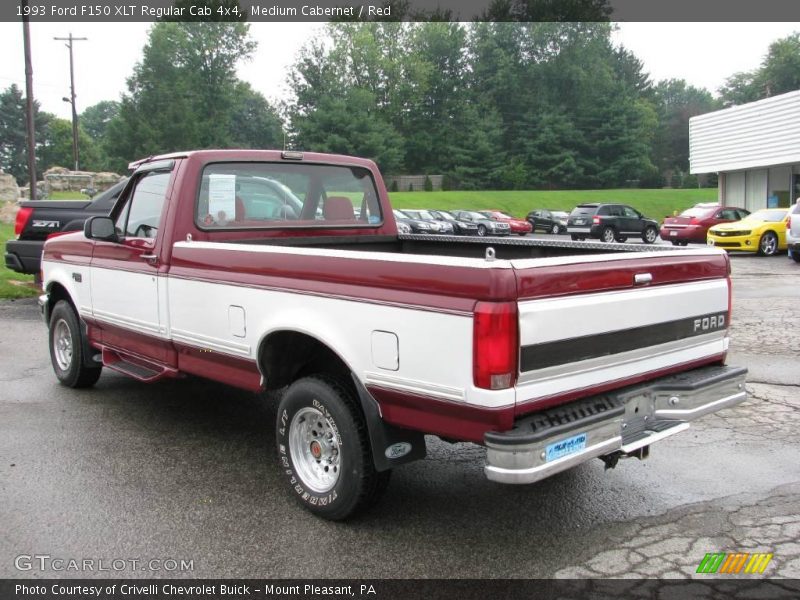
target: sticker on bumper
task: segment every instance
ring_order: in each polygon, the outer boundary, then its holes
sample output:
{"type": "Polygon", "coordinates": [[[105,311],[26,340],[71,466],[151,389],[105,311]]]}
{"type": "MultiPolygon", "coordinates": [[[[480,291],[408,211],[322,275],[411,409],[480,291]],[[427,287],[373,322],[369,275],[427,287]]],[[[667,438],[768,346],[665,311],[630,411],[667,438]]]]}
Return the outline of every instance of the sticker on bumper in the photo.
{"type": "Polygon", "coordinates": [[[587,433],[582,433],[551,444],[546,447],[546,462],[550,462],[566,456],[580,452],[586,448],[587,437],[587,433]]]}

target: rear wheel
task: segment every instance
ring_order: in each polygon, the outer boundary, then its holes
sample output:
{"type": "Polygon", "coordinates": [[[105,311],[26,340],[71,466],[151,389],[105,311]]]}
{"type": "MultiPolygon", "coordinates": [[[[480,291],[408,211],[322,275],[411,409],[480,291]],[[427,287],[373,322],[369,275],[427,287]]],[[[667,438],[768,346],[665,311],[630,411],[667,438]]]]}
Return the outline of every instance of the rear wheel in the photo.
{"type": "Polygon", "coordinates": [[[295,498],[307,509],[318,516],[332,520],[343,520],[367,509],[379,499],[388,485],[391,471],[377,472],[374,467],[365,419],[350,388],[335,377],[318,375],[303,378],[295,382],[286,390],[279,405],[276,437],[281,468],[295,498]]]}
{"type": "Polygon", "coordinates": [[[620,235],[615,238],[615,242],[616,241],[619,243],[623,243],[627,241],[627,236],[624,236],[620,235]]]}
{"type": "Polygon", "coordinates": [[[790,252],[790,257],[796,262],[800,263],[800,250],[795,249],[790,252]]]}
{"type": "Polygon", "coordinates": [[[649,226],[645,228],[642,234],[642,239],[645,243],[650,244],[654,244],[658,236],[658,231],[654,226],[649,226]]]}
{"type": "Polygon", "coordinates": [[[102,366],[88,367],[84,364],[84,351],[83,334],[78,317],[71,304],[65,300],[60,300],[56,304],[51,313],[49,328],[49,343],[51,362],[56,376],[61,384],[73,388],[90,387],[96,383],[101,374],[102,366]]]}
{"type": "Polygon", "coordinates": [[[775,255],[778,251],[778,239],[776,234],[771,231],[766,231],[761,237],[759,243],[759,247],[758,254],[765,256],[770,256],[775,255]]]}
{"type": "Polygon", "coordinates": [[[617,236],[613,228],[608,226],[602,230],[601,235],[601,240],[607,243],[611,243],[615,241],[617,236]]]}
{"type": "Polygon", "coordinates": [[[551,228],[550,233],[556,235],[561,233],[561,229],[559,225],[557,224],[553,224],[553,226],[551,228]]]}

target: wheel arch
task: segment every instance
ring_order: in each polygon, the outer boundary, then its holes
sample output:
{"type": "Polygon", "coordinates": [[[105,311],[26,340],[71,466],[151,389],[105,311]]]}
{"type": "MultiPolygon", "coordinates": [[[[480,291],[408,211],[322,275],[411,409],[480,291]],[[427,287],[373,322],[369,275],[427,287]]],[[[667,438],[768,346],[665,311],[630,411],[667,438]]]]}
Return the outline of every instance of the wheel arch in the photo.
{"type": "Polygon", "coordinates": [[[335,376],[343,382],[357,399],[366,422],[374,465],[379,472],[425,457],[427,451],[423,433],[393,426],[383,420],[379,404],[364,386],[349,363],[327,343],[311,333],[297,329],[281,328],[266,333],[259,342],[256,355],[258,364],[266,389],[279,389],[307,375],[326,374],[335,376]],[[410,449],[405,455],[395,456],[388,449],[398,444],[408,444],[410,449]]]}

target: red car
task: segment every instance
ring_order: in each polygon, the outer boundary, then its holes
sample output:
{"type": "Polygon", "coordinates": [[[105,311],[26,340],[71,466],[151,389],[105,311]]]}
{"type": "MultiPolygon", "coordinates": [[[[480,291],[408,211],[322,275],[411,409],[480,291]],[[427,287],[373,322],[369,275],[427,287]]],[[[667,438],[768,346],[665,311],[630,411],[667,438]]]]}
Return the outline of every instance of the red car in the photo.
{"type": "Polygon", "coordinates": [[[488,218],[494,221],[504,222],[508,223],[512,234],[515,233],[523,236],[532,232],[533,229],[531,224],[525,220],[515,218],[499,210],[478,211],[488,218]]]}
{"type": "Polygon", "coordinates": [[[717,224],[741,220],[750,213],[745,209],[735,207],[721,206],[715,203],[701,203],[683,211],[678,217],[666,217],[660,229],[660,238],[675,245],[686,246],[689,242],[706,244],[708,229],[717,224]]]}

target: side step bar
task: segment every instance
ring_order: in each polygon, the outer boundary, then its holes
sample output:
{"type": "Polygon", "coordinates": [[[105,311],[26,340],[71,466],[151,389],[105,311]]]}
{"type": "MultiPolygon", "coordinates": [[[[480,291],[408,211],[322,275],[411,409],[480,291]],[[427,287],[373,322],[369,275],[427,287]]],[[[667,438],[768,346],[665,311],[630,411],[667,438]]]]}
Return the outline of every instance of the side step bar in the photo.
{"type": "Polygon", "coordinates": [[[137,357],[132,357],[107,348],[102,348],[102,362],[104,366],[129,376],[143,382],[151,382],[169,377],[173,378],[178,377],[179,373],[176,369],[147,361],[137,357]]]}

